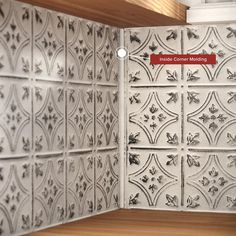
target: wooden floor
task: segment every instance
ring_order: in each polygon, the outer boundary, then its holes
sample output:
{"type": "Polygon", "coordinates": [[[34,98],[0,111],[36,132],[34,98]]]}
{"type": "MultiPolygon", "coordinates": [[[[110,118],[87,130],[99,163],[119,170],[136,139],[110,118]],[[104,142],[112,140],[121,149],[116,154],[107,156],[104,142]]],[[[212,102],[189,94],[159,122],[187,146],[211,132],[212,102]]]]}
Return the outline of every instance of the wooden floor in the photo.
{"type": "Polygon", "coordinates": [[[236,214],[219,214],[197,213],[167,212],[148,211],[138,210],[120,210],[117,211],[75,222],[67,224],[30,234],[32,236],[75,236],[73,235],[82,236],[236,236],[236,214]]]}

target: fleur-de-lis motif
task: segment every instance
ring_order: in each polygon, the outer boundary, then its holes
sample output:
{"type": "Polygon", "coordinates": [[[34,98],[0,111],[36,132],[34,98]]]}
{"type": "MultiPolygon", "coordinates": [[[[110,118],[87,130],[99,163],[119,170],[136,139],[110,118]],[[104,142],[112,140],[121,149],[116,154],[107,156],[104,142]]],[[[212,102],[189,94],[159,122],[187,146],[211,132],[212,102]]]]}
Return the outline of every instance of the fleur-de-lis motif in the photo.
{"type": "Polygon", "coordinates": [[[200,79],[200,77],[199,76],[195,76],[198,74],[199,70],[192,71],[189,69],[188,68],[187,75],[187,81],[196,81],[200,79]]]}
{"type": "Polygon", "coordinates": [[[135,32],[131,33],[130,31],[130,41],[131,43],[136,42],[139,44],[141,44],[141,41],[139,37],[138,36],[138,32],[135,32]]]}
{"type": "Polygon", "coordinates": [[[156,44],[153,42],[152,43],[149,47],[149,49],[153,52],[158,48],[156,44]]]}
{"type": "Polygon", "coordinates": [[[26,59],[22,57],[22,63],[23,65],[22,70],[26,73],[28,73],[30,69],[29,60],[26,59]]]}
{"type": "Polygon", "coordinates": [[[88,212],[91,213],[93,212],[93,201],[89,200],[91,201],[87,201],[88,207],[88,212]]]}
{"type": "Polygon", "coordinates": [[[139,165],[140,163],[139,156],[141,155],[133,153],[129,153],[129,164],[132,165],[132,164],[139,165]]]}
{"type": "Polygon", "coordinates": [[[178,33],[177,35],[177,30],[173,30],[171,29],[166,31],[170,34],[166,37],[166,39],[167,41],[172,39],[175,40],[176,40],[178,33]]]}
{"type": "Polygon", "coordinates": [[[28,215],[22,215],[22,224],[21,228],[24,230],[29,230],[30,228],[30,216],[28,215]]]}
{"type": "Polygon", "coordinates": [[[196,97],[200,94],[195,92],[189,92],[188,90],[187,94],[188,94],[187,98],[189,102],[189,104],[196,103],[197,105],[200,101],[200,99],[196,97]]]}
{"type": "Polygon", "coordinates": [[[97,209],[98,211],[102,210],[103,207],[102,206],[103,198],[99,198],[98,200],[97,198],[97,209]]]}
{"type": "Polygon", "coordinates": [[[218,44],[216,44],[213,40],[207,45],[212,49],[217,48],[218,44]]]}
{"type": "Polygon", "coordinates": [[[198,203],[198,202],[200,198],[200,197],[201,196],[197,195],[194,197],[193,197],[189,195],[188,199],[187,200],[187,208],[197,208],[197,207],[201,205],[198,203]]]}
{"type": "Polygon", "coordinates": [[[229,32],[227,36],[225,37],[229,38],[234,37],[232,36],[236,37],[236,29],[234,29],[231,27],[226,27],[226,28],[229,32]]]}
{"type": "Polygon", "coordinates": [[[173,82],[174,81],[178,81],[177,74],[178,73],[174,70],[172,73],[170,70],[166,70],[167,76],[167,80],[173,82]]]}
{"type": "Polygon", "coordinates": [[[199,144],[200,141],[197,139],[200,137],[200,133],[196,133],[194,134],[189,133],[187,137],[187,145],[195,145],[199,144]]]}
{"type": "Polygon", "coordinates": [[[235,146],[236,144],[236,134],[234,137],[231,133],[227,133],[227,137],[228,139],[227,143],[233,146],[235,146]]]}
{"type": "Polygon", "coordinates": [[[187,29],[187,35],[188,39],[193,39],[191,38],[198,39],[199,39],[199,35],[195,33],[198,31],[196,29],[188,28],[187,29]]]}
{"type": "Polygon", "coordinates": [[[41,209],[37,214],[36,212],[35,219],[35,227],[38,228],[43,224],[43,218],[42,220],[43,216],[43,212],[41,209]]]}
{"type": "Polygon", "coordinates": [[[176,103],[178,99],[178,93],[176,92],[169,92],[171,93],[167,93],[170,97],[167,101],[167,103],[171,103],[172,102],[176,103]]]}
{"type": "Polygon", "coordinates": [[[87,134],[88,142],[88,146],[93,146],[93,138],[92,134],[87,134]]]}
{"type": "Polygon", "coordinates": [[[141,102],[140,98],[139,100],[140,93],[137,93],[133,94],[133,95],[129,97],[130,104],[136,103],[137,104],[141,102]]]}
{"type": "Polygon", "coordinates": [[[30,173],[30,164],[23,164],[22,167],[23,169],[22,178],[26,178],[29,177],[30,173]]]}
{"type": "Polygon", "coordinates": [[[178,159],[178,155],[170,154],[166,156],[170,159],[166,162],[167,167],[168,166],[171,166],[172,165],[176,166],[177,164],[178,159]]]}
{"type": "Polygon", "coordinates": [[[196,167],[200,167],[200,162],[198,161],[197,160],[201,157],[199,156],[187,154],[187,163],[189,167],[195,166],[196,167]]]}
{"type": "Polygon", "coordinates": [[[235,102],[236,102],[236,92],[228,92],[228,93],[230,97],[227,102],[230,104],[230,103],[235,102]]]}
{"type": "Polygon", "coordinates": [[[132,132],[129,136],[129,140],[128,144],[135,144],[139,142],[138,136],[140,135],[140,132],[135,133],[133,134],[132,132]]]}
{"type": "Polygon", "coordinates": [[[75,204],[73,203],[71,204],[69,204],[68,207],[68,218],[71,219],[74,217],[75,213],[75,204]]]}
{"type": "Polygon", "coordinates": [[[227,204],[228,202],[227,207],[230,208],[235,208],[236,206],[236,198],[230,197],[232,196],[227,196],[227,204]]]}
{"type": "Polygon", "coordinates": [[[167,206],[174,207],[178,207],[178,199],[176,195],[172,196],[168,194],[166,194],[166,196],[167,202],[165,203],[167,206]]]}
{"type": "Polygon", "coordinates": [[[137,72],[129,74],[129,84],[131,82],[135,82],[140,80],[142,78],[138,77],[140,76],[140,71],[137,71],[137,72]]]}
{"type": "Polygon", "coordinates": [[[236,80],[236,70],[235,72],[231,72],[231,71],[228,67],[227,69],[228,77],[227,78],[228,80],[232,80],[232,81],[236,80]]]}
{"type": "Polygon", "coordinates": [[[167,135],[167,143],[174,145],[178,145],[178,137],[176,133],[173,135],[172,135],[169,133],[165,134],[167,135]]]}
{"type": "Polygon", "coordinates": [[[228,158],[230,162],[226,165],[229,167],[236,167],[236,155],[229,155],[228,158]]]}
{"type": "Polygon", "coordinates": [[[129,205],[137,205],[138,203],[139,193],[134,194],[136,195],[131,194],[129,198],[129,205]]]}

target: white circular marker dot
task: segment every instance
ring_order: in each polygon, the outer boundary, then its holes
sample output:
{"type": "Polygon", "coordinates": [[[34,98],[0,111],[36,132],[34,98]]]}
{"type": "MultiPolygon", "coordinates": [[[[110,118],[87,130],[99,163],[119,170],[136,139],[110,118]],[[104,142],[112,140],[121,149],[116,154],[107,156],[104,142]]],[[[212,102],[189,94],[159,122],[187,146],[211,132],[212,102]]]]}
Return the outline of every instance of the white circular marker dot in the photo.
{"type": "Polygon", "coordinates": [[[128,53],[127,49],[122,47],[123,48],[118,48],[116,51],[117,58],[120,59],[126,59],[128,55],[128,53]]]}

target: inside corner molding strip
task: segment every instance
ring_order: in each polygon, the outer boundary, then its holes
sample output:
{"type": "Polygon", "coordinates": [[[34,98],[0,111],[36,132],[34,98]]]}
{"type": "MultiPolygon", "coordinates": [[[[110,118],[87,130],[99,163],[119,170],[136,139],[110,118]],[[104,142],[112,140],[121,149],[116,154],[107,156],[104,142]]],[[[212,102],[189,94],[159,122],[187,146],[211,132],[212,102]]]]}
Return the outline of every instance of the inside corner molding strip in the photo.
{"type": "Polygon", "coordinates": [[[120,29],[11,0],[2,0],[0,6],[0,235],[26,234],[35,231],[121,208],[133,208],[162,210],[220,212],[235,213],[236,209],[236,55],[236,24],[207,26],[179,26],[120,29]],[[150,65],[150,54],[216,54],[216,65],[150,65]],[[129,56],[124,60],[120,60],[116,57],[118,48],[126,48],[129,56]]]}

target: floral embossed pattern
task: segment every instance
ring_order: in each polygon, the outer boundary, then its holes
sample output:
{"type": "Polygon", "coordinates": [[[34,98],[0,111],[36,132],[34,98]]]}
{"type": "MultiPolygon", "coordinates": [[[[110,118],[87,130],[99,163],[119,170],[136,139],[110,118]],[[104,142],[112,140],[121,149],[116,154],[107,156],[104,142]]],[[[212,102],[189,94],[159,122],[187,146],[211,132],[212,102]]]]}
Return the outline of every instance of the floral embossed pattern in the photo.
{"type": "Polygon", "coordinates": [[[21,235],[50,226],[71,221],[119,207],[119,188],[118,119],[118,64],[115,58],[115,50],[119,41],[118,29],[107,26],[86,20],[12,0],[0,0],[0,235],[21,235]],[[103,158],[102,168],[97,164],[97,149],[103,158]],[[97,61],[98,51],[101,61],[97,61]],[[97,39],[97,46],[99,50],[94,47],[97,39]],[[98,199],[94,198],[99,195],[98,199]]]}
{"type": "Polygon", "coordinates": [[[180,28],[176,27],[136,28],[125,30],[125,45],[129,52],[129,58],[126,63],[126,87],[127,91],[126,102],[126,140],[127,144],[126,179],[126,207],[131,208],[192,210],[232,212],[236,210],[235,205],[236,188],[235,181],[235,171],[236,120],[235,95],[236,87],[234,66],[236,62],[235,26],[220,25],[218,26],[188,26],[180,28]],[[176,53],[193,54],[216,54],[217,61],[216,65],[150,65],[149,57],[151,53],[160,54],[172,54],[176,53]]]}

